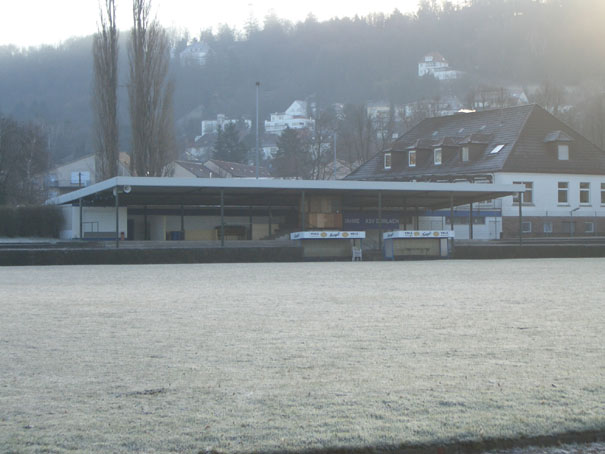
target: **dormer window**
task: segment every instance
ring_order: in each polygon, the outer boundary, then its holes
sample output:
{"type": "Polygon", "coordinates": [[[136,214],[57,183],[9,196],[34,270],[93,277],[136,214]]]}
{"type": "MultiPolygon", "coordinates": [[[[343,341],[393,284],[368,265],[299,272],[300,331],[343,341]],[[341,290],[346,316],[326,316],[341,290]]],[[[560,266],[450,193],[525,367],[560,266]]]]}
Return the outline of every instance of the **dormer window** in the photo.
{"type": "Polygon", "coordinates": [[[463,146],[461,150],[461,160],[464,162],[468,162],[470,153],[469,146],[463,146]]]}
{"type": "Polygon", "coordinates": [[[410,150],[408,154],[408,163],[409,167],[415,167],[416,165],[416,150],[410,150]]]}
{"type": "Polygon", "coordinates": [[[441,165],[442,163],[442,148],[437,148],[435,149],[434,150],[434,164],[437,165],[441,165]]]}
{"type": "Polygon", "coordinates": [[[391,168],[392,160],[392,156],[390,152],[384,154],[384,170],[390,170],[391,168]]]}
{"type": "Polygon", "coordinates": [[[553,155],[556,152],[557,159],[563,161],[569,161],[569,154],[570,144],[572,144],[574,140],[571,136],[564,132],[559,130],[553,131],[547,134],[544,141],[547,145],[548,149],[552,151],[553,155]]]}
{"type": "Polygon", "coordinates": [[[558,144],[557,147],[557,154],[558,160],[569,160],[569,145],[567,144],[558,144]]]}

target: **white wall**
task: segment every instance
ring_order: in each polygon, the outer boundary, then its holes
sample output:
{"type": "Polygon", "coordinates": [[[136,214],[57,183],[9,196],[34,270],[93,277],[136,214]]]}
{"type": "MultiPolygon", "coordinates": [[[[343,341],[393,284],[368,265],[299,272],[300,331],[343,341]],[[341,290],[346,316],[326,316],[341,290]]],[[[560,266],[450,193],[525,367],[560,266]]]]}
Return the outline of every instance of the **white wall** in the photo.
{"type": "MultiPolygon", "coordinates": [[[[115,232],[116,227],[115,214],[115,207],[82,207],[83,233],[96,231],[97,232],[115,232]]],[[[62,208],[64,215],[65,224],[61,231],[61,239],[75,239],[80,238],[80,210],[79,206],[63,206],[62,208]]],[[[124,236],[127,236],[127,207],[120,207],[118,215],[119,219],[119,231],[124,232],[124,236]]]]}
{"type": "MultiPolygon", "coordinates": [[[[573,214],[579,216],[605,216],[605,204],[601,204],[601,183],[605,183],[605,175],[541,174],[507,173],[500,173],[495,175],[495,184],[511,184],[518,181],[533,182],[533,202],[529,204],[523,204],[522,208],[523,216],[569,216],[572,209],[580,208],[573,214]],[[558,204],[558,182],[568,182],[568,204],[558,204]],[[580,204],[580,182],[590,182],[590,204],[580,204]]],[[[518,216],[518,205],[513,203],[513,197],[502,198],[502,216],[518,216]]]]}

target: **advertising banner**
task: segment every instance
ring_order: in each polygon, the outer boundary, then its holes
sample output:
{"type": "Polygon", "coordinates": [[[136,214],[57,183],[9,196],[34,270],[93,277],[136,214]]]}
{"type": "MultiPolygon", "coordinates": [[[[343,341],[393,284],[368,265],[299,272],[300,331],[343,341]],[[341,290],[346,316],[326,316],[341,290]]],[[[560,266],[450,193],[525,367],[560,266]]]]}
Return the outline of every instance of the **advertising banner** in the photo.
{"type": "Polygon", "coordinates": [[[302,232],[294,232],[290,234],[290,240],[313,239],[363,239],[366,237],[365,232],[357,231],[306,231],[302,232]]]}
{"type": "Polygon", "coordinates": [[[412,231],[408,231],[396,230],[398,231],[387,232],[383,234],[383,239],[393,239],[406,238],[410,239],[431,238],[454,238],[454,231],[447,230],[441,231],[434,230],[422,231],[416,230],[412,231]]]}

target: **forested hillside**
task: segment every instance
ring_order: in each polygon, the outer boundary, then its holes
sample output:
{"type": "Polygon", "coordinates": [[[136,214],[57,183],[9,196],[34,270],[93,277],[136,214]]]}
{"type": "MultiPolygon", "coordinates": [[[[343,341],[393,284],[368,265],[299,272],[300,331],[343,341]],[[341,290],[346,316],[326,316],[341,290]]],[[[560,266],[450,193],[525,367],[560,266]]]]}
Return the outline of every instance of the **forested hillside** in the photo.
{"type": "MultiPolygon", "coordinates": [[[[605,3],[601,0],[471,0],[463,8],[435,1],[425,1],[414,15],[404,15],[398,12],[318,22],[311,16],[303,22],[293,24],[276,17],[266,17],[261,25],[251,21],[243,31],[222,27],[218,32],[202,31],[196,38],[209,44],[211,51],[205,66],[179,66],[178,54],[194,36],[172,34],[174,48],[172,74],[176,84],[175,111],[181,141],[199,133],[199,120],[223,113],[229,116],[253,115],[255,107],[255,81],[261,81],[261,117],[266,118],[270,112],[282,111],[295,99],[313,99],[320,108],[335,102],[360,105],[372,100],[401,103],[455,93],[463,101],[468,92],[479,86],[504,86],[581,87],[585,97],[577,103],[585,103],[597,99],[602,103],[605,75],[605,28],[601,23],[605,13],[605,3]],[[436,50],[446,57],[452,67],[465,73],[463,78],[447,84],[439,83],[431,77],[418,78],[417,65],[422,56],[436,50]]],[[[60,46],[23,49],[0,47],[0,113],[18,120],[35,122],[46,131],[50,151],[55,162],[92,152],[91,139],[92,119],[90,97],[92,74],[91,37],[70,40],[60,46]]],[[[125,85],[127,81],[126,32],[121,32],[120,144],[126,152],[130,145],[125,85]]],[[[589,130],[582,122],[586,116],[578,115],[571,119],[579,129],[589,130]]]]}

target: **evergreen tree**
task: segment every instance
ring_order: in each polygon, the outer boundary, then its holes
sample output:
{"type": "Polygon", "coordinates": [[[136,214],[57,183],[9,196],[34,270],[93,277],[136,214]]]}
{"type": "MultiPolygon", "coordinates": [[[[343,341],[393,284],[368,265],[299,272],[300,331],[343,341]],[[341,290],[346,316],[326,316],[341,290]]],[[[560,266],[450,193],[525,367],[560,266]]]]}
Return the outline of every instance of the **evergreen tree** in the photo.
{"type": "Polygon", "coordinates": [[[244,143],[240,141],[238,128],[235,123],[228,123],[223,130],[219,127],[217,139],[214,145],[213,158],[229,162],[246,163],[247,159],[248,149],[244,143]]]}
{"type": "Polygon", "coordinates": [[[278,149],[274,155],[272,173],[276,176],[290,178],[300,178],[305,179],[309,178],[311,160],[305,140],[300,130],[285,128],[277,142],[278,149]]]}

